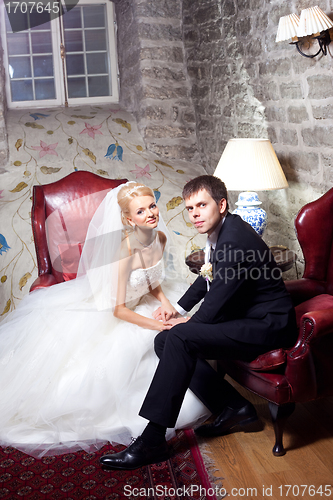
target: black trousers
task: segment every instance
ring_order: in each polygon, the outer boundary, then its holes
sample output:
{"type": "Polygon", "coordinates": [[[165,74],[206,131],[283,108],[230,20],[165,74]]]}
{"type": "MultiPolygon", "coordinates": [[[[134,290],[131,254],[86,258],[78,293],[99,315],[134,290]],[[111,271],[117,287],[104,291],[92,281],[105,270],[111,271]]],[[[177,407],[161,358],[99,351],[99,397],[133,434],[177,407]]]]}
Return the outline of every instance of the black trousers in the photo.
{"type": "MultiPolygon", "coordinates": [[[[212,413],[220,412],[228,404],[233,407],[243,406],[246,401],[224,378],[224,374],[218,374],[206,360],[211,359],[239,359],[250,360],[274,347],[245,343],[226,336],[231,328],[242,328],[245,320],[236,320],[215,325],[190,322],[184,323],[174,326],[171,330],[160,332],[155,339],[155,350],[160,359],[159,363],[143,404],[139,413],[143,417],[153,422],[166,427],[174,427],[187,389],[190,388],[194,393],[212,413]]],[[[257,320],[246,320],[246,328],[253,327],[254,331],[261,330],[257,320]]]]}

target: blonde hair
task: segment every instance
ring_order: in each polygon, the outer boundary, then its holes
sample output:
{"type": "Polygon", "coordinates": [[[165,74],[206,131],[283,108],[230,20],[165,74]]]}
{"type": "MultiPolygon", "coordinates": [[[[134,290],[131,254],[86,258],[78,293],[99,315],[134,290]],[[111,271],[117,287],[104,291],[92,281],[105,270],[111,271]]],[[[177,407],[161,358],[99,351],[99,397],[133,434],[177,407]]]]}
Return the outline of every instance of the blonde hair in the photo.
{"type": "Polygon", "coordinates": [[[153,190],[147,186],[143,184],[139,183],[132,181],[134,182],[129,182],[124,185],[119,191],[117,196],[117,200],[121,210],[121,216],[123,225],[129,225],[127,218],[130,213],[129,209],[129,205],[132,199],[139,196],[151,196],[155,198],[153,190]]]}

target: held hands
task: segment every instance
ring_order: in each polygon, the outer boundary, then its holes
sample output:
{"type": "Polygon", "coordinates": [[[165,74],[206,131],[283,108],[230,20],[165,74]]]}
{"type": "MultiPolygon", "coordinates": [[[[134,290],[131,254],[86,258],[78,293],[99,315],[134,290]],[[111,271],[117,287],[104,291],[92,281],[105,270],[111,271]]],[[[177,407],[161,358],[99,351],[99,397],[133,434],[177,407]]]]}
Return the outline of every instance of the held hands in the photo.
{"type": "Polygon", "coordinates": [[[168,330],[172,328],[174,326],[181,323],[185,323],[191,318],[189,317],[180,317],[176,318],[170,318],[170,319],[163,322],[163,330],[168,330]]]}
{"type": "Polygon", "coordinates": [[[169,303],[165,303],[160,306],[157,310],[153,312],[153,316],[156,320],[164,322],[172,318],[176,318],[179,315],[175,308],[169,303]]]}
{"type": "Polygon", "coordinates": [[[191,318],[187,317],[181,317],[174,307],[170,304],[163,304],[153,313],[153,317],[160,322],[160,330],[169,330],[174,326],[181,323],[187,322],[191,318]]]}
{"type": "Polygon", "coordinates": [[[160,330],[170,330],[174,326],[178,324],[187,322],[191,317],[182,317],[177,311],[170,303],[169,301],[163,301],[161,306],[153,312],[153,316],[155,320],[159,321],[160,325],[160,330]]]}

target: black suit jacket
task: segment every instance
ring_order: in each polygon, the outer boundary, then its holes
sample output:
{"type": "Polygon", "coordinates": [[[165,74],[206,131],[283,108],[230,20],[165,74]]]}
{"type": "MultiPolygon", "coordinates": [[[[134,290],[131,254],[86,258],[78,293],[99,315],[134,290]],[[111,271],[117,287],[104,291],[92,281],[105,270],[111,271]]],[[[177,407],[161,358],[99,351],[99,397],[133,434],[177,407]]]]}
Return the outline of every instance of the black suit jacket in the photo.
{"type": "Polygon", "coordinates": [[[195,313],[189,321],[207,324],[223,323],[227,321],[233,321],[228,330],[228,336],[243,342],[276,346],[291,345],[295,338],[296,332],[295,315],[290,296],[281,278],[281,274],[269,249],[265,243],[247,222],[242,220],[239,216],[228,213],[220,231],[212,260],[213,278],[208,292],[206,280],[200,275],[178,302],[180,306],[189,311],[204,298],[199,310],[195,313]]]}

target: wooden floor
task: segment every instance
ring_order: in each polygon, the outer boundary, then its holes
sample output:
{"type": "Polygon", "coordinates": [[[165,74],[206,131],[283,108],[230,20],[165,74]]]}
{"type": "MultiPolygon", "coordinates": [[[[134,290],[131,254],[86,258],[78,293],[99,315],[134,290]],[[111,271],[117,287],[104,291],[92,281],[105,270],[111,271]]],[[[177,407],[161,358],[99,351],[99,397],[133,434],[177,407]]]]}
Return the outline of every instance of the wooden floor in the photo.
{"type": "Polygon", "coordinates": [[[274,442],[274,430],[271,421],[267,402],[245,390],[239,389],[256,407],[260,421],[247,428],[246,432],[240,431],[221,437],[206,439],[205,442],[218,469],[216,475],[223,478],[222,483],[230,499],[269,499],[317,499],[333,498],[333,398],[328,398],[309,403],[296,405],[295,411],[287,421],[284,436],[284,445],[287,452],[284,457],[273,457],[272,450],[274,442]]]}

